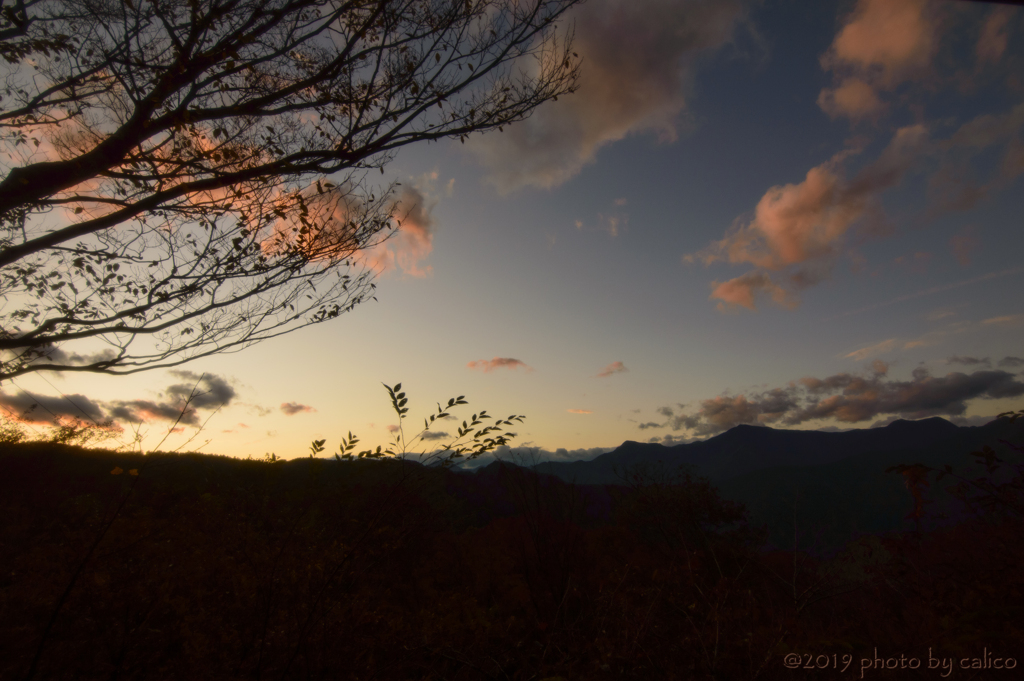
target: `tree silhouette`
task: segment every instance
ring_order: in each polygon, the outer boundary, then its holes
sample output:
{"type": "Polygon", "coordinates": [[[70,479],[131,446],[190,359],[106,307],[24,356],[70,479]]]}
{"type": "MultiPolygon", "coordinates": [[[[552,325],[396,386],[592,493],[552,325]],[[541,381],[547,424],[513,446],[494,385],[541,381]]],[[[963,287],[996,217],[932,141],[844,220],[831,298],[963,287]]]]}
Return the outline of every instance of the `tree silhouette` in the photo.
{"type": "Polygon", "coordinates": [[[6,60],[0,112],[0,137],[6,170],[0,181],[0,291],[7,303],[0,312],[0,380],[38,371],[81,371],[122,374],[175,365],[220,352],[236,351],[256,342],[337,317],[373,295],[372,270],[358,265],[359,253],[386,240],[417,205],[394,200],[395,184],[375,190],[367,179],[406,145],[498,129],[527,117],[536,106],[576,89],[580,67],[568,33],[557,32],[558,17],[581,0],[162,0],[19,0],[0,11],[0,56],[6,60]]]}

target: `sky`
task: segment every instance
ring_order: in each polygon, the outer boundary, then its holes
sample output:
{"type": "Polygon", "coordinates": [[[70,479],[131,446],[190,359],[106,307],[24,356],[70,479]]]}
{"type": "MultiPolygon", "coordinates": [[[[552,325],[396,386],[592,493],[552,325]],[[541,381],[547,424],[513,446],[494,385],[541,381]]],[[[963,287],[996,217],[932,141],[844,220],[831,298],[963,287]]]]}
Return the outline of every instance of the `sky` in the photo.
{"type": "Polygon", "coordinates": [[[947,0],[750,1],[591,0],[570,13],[584,74],[577,93],[546,104],[522,123],[469,140],[405,147],[380,180],[401,182],[420,203],[398,233],[366,258],[378,269],[376,298],[333,320],[243,350],[129,376],[30,374],[0,388],[0,405],[11,415],[39,405],[24,421],[31,432],[42,433],[57,415],[116,419],[128,443],[137,428],[145,447],[244,456],[307,457],[311,440],[324,438],[327,457],[351,431],[365,447],[389,446],[398,422],[384,385],[403,384],[410,410],[402,430],[413,452],[451,443],[462,420],[482,410],[497,418],[522,414],[513,446],[536,448],[539,458],[588,459],[630,440],[670,445],[706,438],[743,423],[782,428],[841,430],[883,426],[899,418],[943,417],[962,425],[981,425],[1004,411],[1024,409],[1024,23],[1024,8],[947,0]],[[468,400],[416,442],[424,418],[458,395],[468,400]],[[199,385],[195,411],[168,436],[185,396],[199,385]]]}

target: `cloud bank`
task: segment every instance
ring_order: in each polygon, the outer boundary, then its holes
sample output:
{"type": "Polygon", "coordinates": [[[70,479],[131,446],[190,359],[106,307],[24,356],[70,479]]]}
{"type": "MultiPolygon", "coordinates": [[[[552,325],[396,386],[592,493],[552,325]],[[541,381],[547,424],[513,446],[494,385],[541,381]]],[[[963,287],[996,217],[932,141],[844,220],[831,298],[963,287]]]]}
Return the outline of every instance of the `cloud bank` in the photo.
{"type": "Polygon", "coordinates": [[[629,0],[591,0],[572,11],[568,21],[575,23],[574,49],[582,58],[582,78],[578,92],[538,108],[528,119],[505,129],[504,133],[473,137],[466,146],[490,172],[487,180],[503,194],[525,186],[551,188],[560,185],[591,163],[601,147],[635,133],[654,132],[662,141],[673,141],[678,137],[677,120],[686,109],[697,60],[729,43],[746,16],[750,2],[742,0],[650,0],[640,3],[629,0]]]}
{"type": "Polygon", "coordinates": [[[175,370],[168,372],[183,382],[171,384],[163,390],[159,399],[148,399],[97,401],[79,394],[58,397],[30,394],[23,391],[13,395],[0,392],[0,405],[13,417],[27,423],[52,423],[57,419],[82,419],[99,423],[111,419],[136,423],[158,420],[179,421],[181,425],[196,426],[201,425],[200,410],[211,412],[231,404],[236,396],[236,390],[226,378],[213,374],[202,374],[181,370],[175,370]]]}
{"type": "MultiPolygon", "coordinates": [[[[669,407],[658,408],[659,413],[669,417],[665,423],[657,424],[652,422],[640,424],[642,430],[658,427],[690,431],[693,436],[714,435],[741,424],[793,427],[815,420],[829,420],[844,424],[863,423],[885,417],[915,419],[937,416],[964,418],[969,400],[1013,398],[1024,395],[1024,384],[1016,374],[1001,370],[982,370],[971,373],[953,372],[940,377],[932,376],[926,368],[915,369],[910,380],[886,379],[887,367],[884,362],[876,362],[871,373],[864,375],[840,373],[823,378],[806,377],[780,388],[734,396],[723,395],[701,401],[697,410],[688,413],[669,407]]],[[[1006,358],[999,363],[1004,366],[1013,365],[1018,358],[1006,358]]]]}
{"type": "Polygon", "coordinates": [[[23,423],[36,424],[52,424],[56,418],[73,418],[89,420],[97,422],[105,420],[106,415],[104,409],[90,398],[80,394],[73,394],[61,397],[41,395],[20,391],[16,394],[0,393],[0,406],[8,416],[23,423]]]}
{"type": "MultiPolygon", "coordinates": [[[[981,365],[990,366],[991,362],[989,358],[980,358],[961,356],[952,356],[946,359],[946,364],[959,364],[967,366],[976,365],[981,365]]],[[[1004,365],[1001,361],[1000,366],[1004,365]]],[[[1011,358],[1006,358],[1002,361],[1006,359],[1013,359],[1011,358]]]]}

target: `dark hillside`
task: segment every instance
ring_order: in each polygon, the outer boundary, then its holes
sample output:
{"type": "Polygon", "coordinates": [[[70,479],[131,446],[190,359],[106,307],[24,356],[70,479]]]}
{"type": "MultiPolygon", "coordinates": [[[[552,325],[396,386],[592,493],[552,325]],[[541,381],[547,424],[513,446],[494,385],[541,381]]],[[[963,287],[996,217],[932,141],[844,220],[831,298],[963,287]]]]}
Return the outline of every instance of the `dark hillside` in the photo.
{"type": "Polygon", "coordinates": [[[807,671],[784,666],[786,653],[848,656],[856,666],[885,641],[885,655],[926,656],[928,651],[991,650],[1004,657],[1024,648],[1019,623],[1024,615],[1020,574],[1024,502],[1020,472],[971,469],[969,452],[986,443],[1007,461],[1020,461],[1023,453],[997,441],[1024,442],[1023,419],[963,430],[939,419],[847,434],[786,432],[763,428],[738,428],[683,452],[709,466],[714,452],[733,462],[805,461],[824,444],[834,448],[810,465],[772,465],[713,483],[675,475],[675,466],[651,464],[668,449],[628,442],[604,459],[634,464],[628,485],[579,485],[500,461],[471,473],[425,467],[413,461],[243,460],[196,454],[137,455],[40,443],[0,446],[0,678],[22,678],[37,659],[37,679],[457,679],[461,681],[548,679],[804,679],[807,671]],[[994,502],[943,526],[906,520],[915,491],[937,501],[926,510],[954,509],[942,483],[926,487],[927,477],[884,473],[890,464],[918,463],[983,474],[980,499],[994,502]],[[855,532],[885,533],[848,542],[855,532]],[[859,445],[867,450],[837,459],[859,445]]]}

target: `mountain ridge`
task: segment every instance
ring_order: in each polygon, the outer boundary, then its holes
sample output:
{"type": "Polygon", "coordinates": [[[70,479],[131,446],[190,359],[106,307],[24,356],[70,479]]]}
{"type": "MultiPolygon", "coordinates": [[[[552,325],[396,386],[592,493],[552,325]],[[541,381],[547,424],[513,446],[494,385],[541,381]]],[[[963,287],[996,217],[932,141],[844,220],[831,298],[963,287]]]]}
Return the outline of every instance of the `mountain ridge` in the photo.
{"type": "MultiPolygon", "coordinates": [[[[822,547],[835,548],[860,533],[876,534],[905,528],[913,502],[901,476],[886,472],[890,466],[919,463],[938,469],[950,464],[958,474],[972,478],[986,473],[969,455],[987,445],[993,447],[1006,462],[1017,463],[1023,458],[999,440],[1024,443],[1024,420],[996,419],[982,426],[959,426],[939,417],[913,421],[900,419],[883,427],[836,432],[787,430],[756,426],[738,426],[707,440],[671,446],[627,441],[614,450],[587,461],[541,463],[527,467],[540,475],[594,490],[630,485],[625,473],[636,466],[646,467],[647,479],[673,475],[679,468],[709,480],[723,498],[746,506],[755,525],[768,524],[770,544],[781,547],[793,542],[796,534],[817,536],[822,547]]],[[[939,500],[933,511],[956,511],[956,502],[938,486],[929,493],[939,500]]],[[[479,471],[483,476],[500,475],[502,466],[516,466],[508,461],[497,461],[479,471]]]]}
{"type": "Polygon", "coordinates": [[[579,484],[623,484],[617,471],[642,463],[650,465],[659,462],[673,466],[684,465],[694,473],[715,482],[778,466],[823,465],[866,453],[899,452],[912,457],[936,446],[980,448],[983,440],[996,440],[1007,429],[1008,419],[996,419],[983,426],[958,426],[939,416],[915,421],[901,419],[882,427],[833,432],[827,431],[778,429],[765,426],[739,425],[705,440],[668,446],[657,443],[645,443],[628,440],[615,449],[585,461],[561,462],[549,461],[527,466],[533,470],[579,484]]]}

